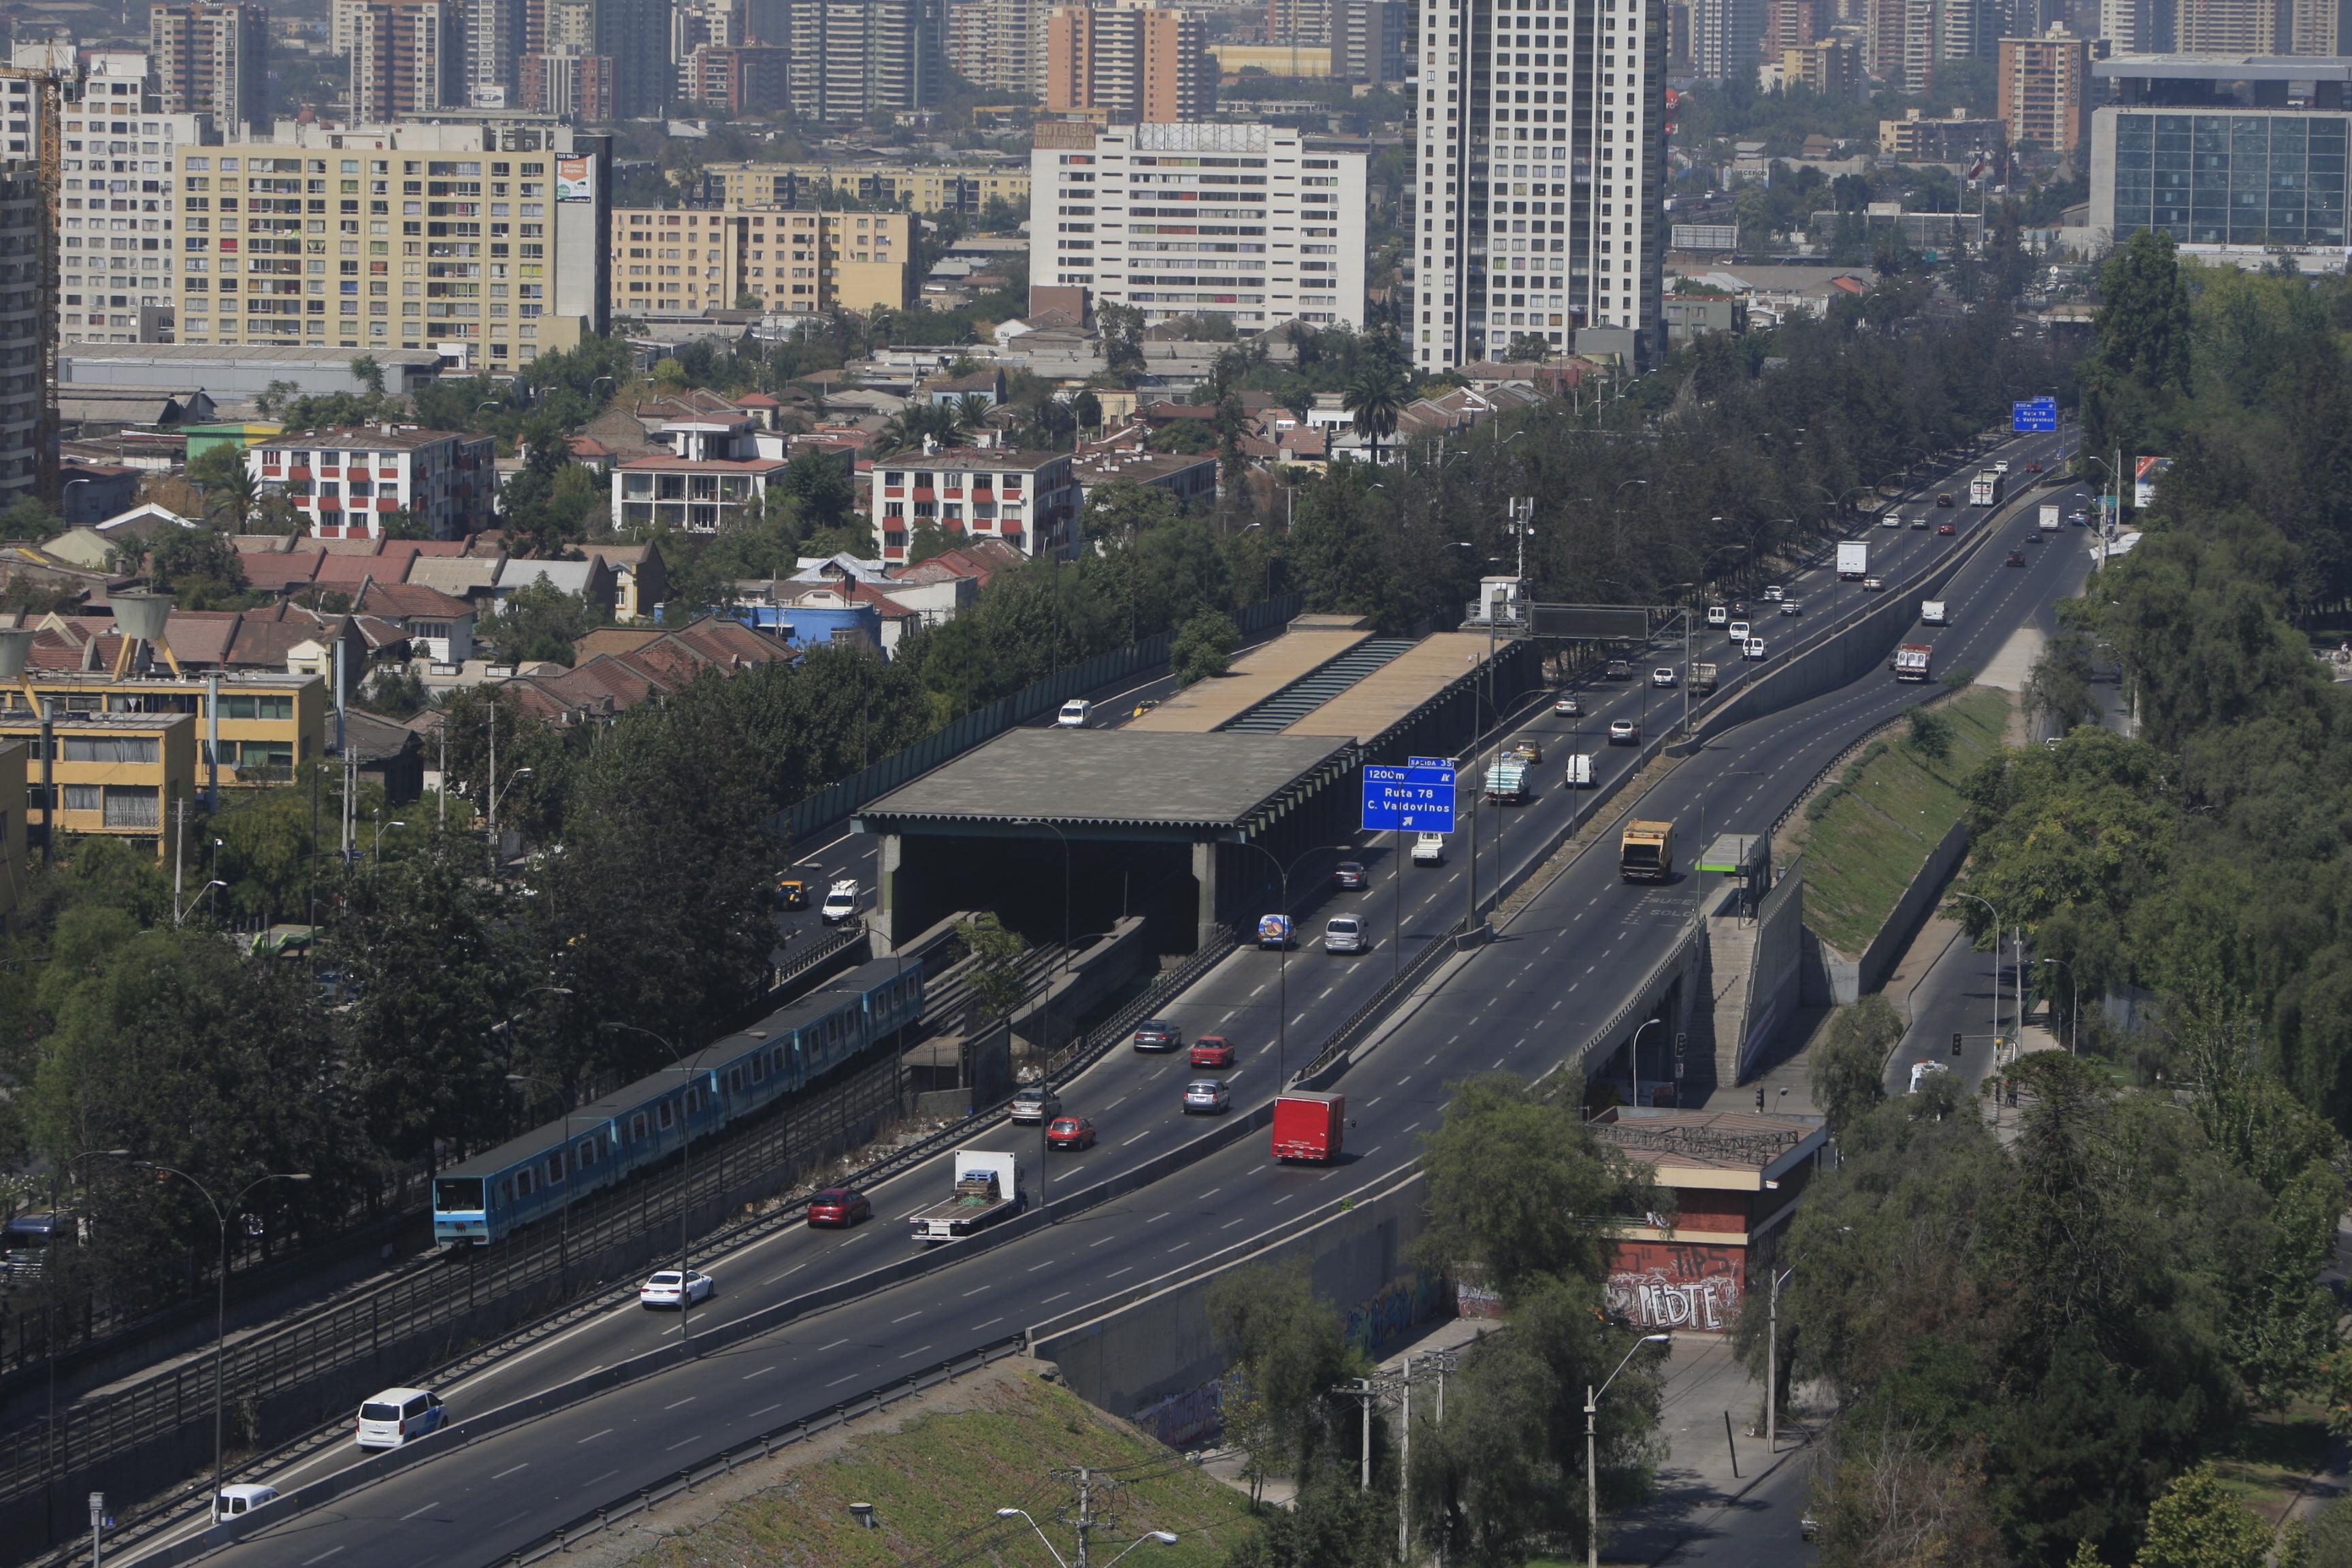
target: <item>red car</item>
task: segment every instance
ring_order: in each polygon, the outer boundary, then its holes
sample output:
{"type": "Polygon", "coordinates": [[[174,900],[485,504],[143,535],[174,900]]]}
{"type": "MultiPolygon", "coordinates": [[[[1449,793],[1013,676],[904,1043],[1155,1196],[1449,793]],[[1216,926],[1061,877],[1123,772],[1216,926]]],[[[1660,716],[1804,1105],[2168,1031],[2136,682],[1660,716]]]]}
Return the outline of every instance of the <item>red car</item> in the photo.
{"type": "Polygon", "coordinates": [[[1048,1127],[1046,1140],[1049,1148],[1076,1151],[1093,1147],[1097,1141],[1096,1128],[1089,1119],[1079,1117],[1062,1117],[1055,1120],[1048,1127]]]}
{"type": "Polygon", "coordinates": [[[2021,550],[2011,550],[2006,555],[2005,565],[2014,567],[2024,567],[2027,563],[2026,554],[2021,550]]]}
{"type": "Polygon", "coordinates": [[[2038,460],[2029,461],[2025,468],[2027,472],[2040,473],[2043,471],[2043,464],[2038,460]]]}
{"type": "Polygon", "coordinates": [[[1937,531],[1938,536],[1947,537],[1957,536],[1957,528],[1955,523],[1946,522],[1938,526],[1937,531]]]}
{"type": "Polygon", "coordinates": [[[812,1195],[805,1218],[810,1226],[828,1226],[846,1227],[871,1217],[870,1202],[863,1194],[852,1188],[839,1187],[821,1190],[812,1195]]]}
{"type": "Polygon", "coordinates": [[[1230,1068],[1234,1065],[1236,1053],[1234,1046],[1226,1037],[1216,1035],[1205,1035],[1196,1038],[1189,1052],[1189,1066],[1193,1068],[1230,1068]]]}

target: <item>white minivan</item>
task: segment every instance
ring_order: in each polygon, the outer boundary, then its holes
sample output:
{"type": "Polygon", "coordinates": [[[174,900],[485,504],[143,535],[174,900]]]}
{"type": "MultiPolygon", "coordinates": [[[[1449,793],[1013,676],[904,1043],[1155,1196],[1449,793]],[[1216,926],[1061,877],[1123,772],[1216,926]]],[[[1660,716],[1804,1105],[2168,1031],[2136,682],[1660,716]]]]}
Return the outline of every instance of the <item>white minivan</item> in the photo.
{"type": "Polygon", "coordinates": [[[280,1495],[275,1489],[263,1484],[234,1484],[222,1487],[215,1496],[213,1517],[215,1523],[240,1517],[274,1500],[280,1495]]]}
{"type": "Polygon", "coordinates": [[[412,1388],[387,1389],[363,1402],[358,1413],[356,1444],[362,1448],[391,1448],[436,1430],[446,1423],[446,1405],[437,1395],[428,1391],[412,1388]]]}
{"type": "Polygon", "coordinates": [[[1064,703],[1058,711],[1055,722],[1057,727],[1071,728],[1086,728],[1090,721],[1091,703],[1083,700],[1073,700],[1064,703]]]}
{"type": "Polygon", "coordinates": [[[1330,919],[1327,923],[1323,940],[1326,953],[1360,953],[1366,950],[1367,941],[1362,920],[1355,916],[1340,916],[1330,919]]]}

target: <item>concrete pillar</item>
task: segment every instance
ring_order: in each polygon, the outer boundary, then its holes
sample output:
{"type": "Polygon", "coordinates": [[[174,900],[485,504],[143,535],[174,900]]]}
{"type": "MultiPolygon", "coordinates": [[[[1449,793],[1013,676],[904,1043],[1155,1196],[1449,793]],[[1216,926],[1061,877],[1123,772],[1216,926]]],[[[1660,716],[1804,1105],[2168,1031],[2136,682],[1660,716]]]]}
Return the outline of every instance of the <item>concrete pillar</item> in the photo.
{"type": "Polygon", "coordinates": [[[897,894],[896,881],[901,869],[903,856],[902,836],[895,833],[882,834],[877,858],[876,904],[869,917],[869,927],[875,952],[895,951],[898,943],[895,937],[897,894]]]}
{"type": "Polygon", "coordinates": [[[1192,847],[1192,867],[1198,889],[1196,946],[1205,946],[1213,941],[1222,923],[1219,917],[1219,891],[1217,873],[1219,845],[1213,841],[1195,843],[1192,847]]]}

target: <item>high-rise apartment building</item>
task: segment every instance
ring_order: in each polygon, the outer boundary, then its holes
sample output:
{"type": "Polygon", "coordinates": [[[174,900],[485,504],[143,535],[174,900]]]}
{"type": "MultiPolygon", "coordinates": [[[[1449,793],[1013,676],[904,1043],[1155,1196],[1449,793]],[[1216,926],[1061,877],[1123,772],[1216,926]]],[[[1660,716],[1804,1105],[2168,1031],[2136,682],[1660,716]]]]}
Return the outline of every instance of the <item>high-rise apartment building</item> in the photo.
{"type": "Polygon", "coordinates": [[[60,335],[68,342],[173,342],[178,279],[173,234],[172,174],[179,149],[218,142],[210,114],[169,114],[139,110],[138,81],[91,77],[80,102],[65,106],[57,210],[52,220],[58,237],[60,335]]]}
{"type": "Polygon", "coordinates": [[[918,256],[912,214],[800,210],[731,203],[720,210],[625,209],[614,212],[612,224],[610,310],[613,314],[692,313],[755,300],[766,312],[805,313],[907,308],[911,300],[918,256]]]}
{"type": "Polygon", "coordinates": [[[209,0],[192,0],[188,5],[154,5],[150,11],[150,68],[156,79],[160,110],[168,113],[210,112],[226,132],[267,121],[268,14],[262,5],[209,0]]]}
{"type": "Polygon", "coordinates": [[[526,46],[527,0],[462,0],[464,103],[476,108],[509,108],[519,105],[520,63],[526,46]]]}
{"type": "Polygon", "coordinates": [[[1661,352],[1659,187],[1664,170],[1664,5],[1662,0],[1600,0],[1580,11],[1567,0],[1534,0],[1528,10],[1506,9],[1503,0],[1423,0],[1421,26],[1418,235],[1410,338],[1417,364],[1433,369],[1479,360],[1524,332],[1567,350],[1578,327],[1633,328],[1637,353],[1661,352]]]}
{"type": "Polygon", "coordinates": [[[1862,74],[1858,47],[1843,37],[1830,37],[1811,44],[1785,48],[1780,52],[1782,81],[1789,88],[1802,87],[1823,97],[1842,100],[1855,100],[1867,95],[1867,82],[1862,74]]]}
{"type": "Polygon", "coordinates": [[[1360,326],[1364,319],[1365,154],[1316,149],[1297,131],[1260,124],[1149,123],[1097,128],[1068,122],[1039,122],[1032,145],[1031,284],[1084,287],[1101,302],[1134,306],[1151,322],[1180,316],[1225,316],[1244,331],[1289,321],[1360,326]]]}
{"type": "Polygon", "coordinates": [[[1695,74],[1707,81],[1742,78],[1752,79],[1761,55],[1766,0],[1689,0],[1691,64],[1695,74]]]}
{"type": "Polygon", "coordinates": [[[2031,141],[2046,149],[2072,153],[2085,132],[2090,104],[2089,43],[2059,26],[2039,37],[2001,39],[1999,46],[1998,114],[2007,124],[2011,146],[2031,141]]]}
{"type": "Polygon", "coordinates": [[[1929,90],[1938,63],[1989,54],[2004,24],[2002,13],[1992,0],[1866,0],[1864,43],[1866,69],[1897,90],[1920,95],[1929,90]]]}
{"type": "Polygon", "coordinates": [[[1335,78],[1353,81],[1394,83],[1412,77],[1413,29],[1417,14],[1410,0],[1333,0],[1331,26],[1331,71],[1335,78]]]}
{"type": "Polygon", "coordinates": [[[2098,0],[2098,34],[2114,54],[2170,53],[2174,49],[2175,7],[2171,0],[2098,0]]]}
{"type": "Polygon", "coordinates": [[[936,106],[944,89],[945,0],[793,0],[790,17],[793,110],[799,118],[832,124],[853,124],[877,111],[927,108],[936,106]]]}
{"type": "Polygon", "coordinates": [[[871,161],[788,163],[756,162],[705,164],[699,192],[689,192],[688,199],[753,211],[775,208],[815,210],[841,205],[852,197],[860,205],[900,208],[918,214],[952,211],[977,219],[991,200],[1014,205],[1026,205],[1031,195],[1028,163],[926,165],[877,159],[871,161]]]}
{"type": "Polygon", "coordinates": [[[945,12],[946,52],[949,63],[961,75],[980,87],[1041,97],[1045,89],[1045,27],[1051,0],[948,0],[945,12]]]}
{"type": "Polygon", "coordinates": [[[1826,36],[1828,30],[1822,21],[1828,10],[1828,0],[1766,0],[1761,46],[1767,58],[1779,58],[1785,50],[1803,47],[1826,36]]]}
{"type": "MultiPolygon", "coordinates": [[[[593,37],[586,52],[611,60],[616,116],[637,117],[660,113],[674,100],[677,84],[677,64],[671,54],[671,6],[668,0],[596,0],[582,6],[593,37]]],[[[551,33],[556,6],[551,4],[551,33]]]]}
{"type": "Polygon", "coordinates": [[[353,126],[325,132],[303,126],[295,139],[182,150],[178,157],[179,342],[347,348],[435,347],[466,369],[506,369],[606,330],[610,142],[558,127],[509,132],[491,125],[353,126]]]}
{"type": "Polygon", "coordinates": [[[348,7],[352,47],[349,60],[351,116],[357,121],[376,123],[471,106],[466,84],[465,0],[364,0],[348,7]]]}
{"type": "Polygon", "coordinates": [[[672,60],[682,63],[698,48],[709,45],[726,47],[743,41],[744,17],[739,0],[677,0],[670,9],[670,46],[672,60]]]}
{"type": "Polygon", "coordinates": [[[2284,54],[2280,34],[2281,8],[2277,0],[2178,0],[2175,8],[2175,47],[2181,53],[2238,53],[2263,55],[2284,54]]]}
{"type": "Polygon", "coordinates": [[[788,106],[788,50],[781,47],[747,45],[704,45],[697,47],[680,66],[679,100],[701,105],[734,117],[766,114],[788,106]]]}
{"type": "Polygon", "coordinates": [[[1330,43],[1335,0],[1266,0],[1265,38],[1269,45],[1295,44],[1304,47],[1326,47],[1330,43]]]}
{"type": "MultiPolygon", "coordinates": [[[[58,431],[56,411],[46,399],[40,344],[48,325],[44,316],[54,308],[58,239],[37,159],[0,160],[0,230],[11,237],[0,255],[0,340],[16,345],[0,364],[0,507],[27,496],[55,499],[58,431]]],[[[7,83],[11,88],[28,85],[19,80],[7,83]]]]}
{"type": "Polygon", "coordinates": [[[1207,52],[1206,26],[1190,14],[1176,10],[1059,5],[1047,19],[1045,106],[1050,110],[1091,110],[1105,113],[1112,123],[1174,123],[1205,119],[1214,111],[1218,72],[1215,60],[1207,52]]]}
{"type": "Polygon", "coordinates": [[[607,57],[583,54],[572,49],[561,50],[527,55],[521,63],[521,98],[525,109],[585,123],[601,123],[615,119],[614,62],[607,57]]]}
{"type": "Polygon", "coordinates": [[[2296,55],[2338,56],[2344,52],[2342,36],[2343,18],[2340,0],[2284,0],[2287,52],[2296,55]]]}

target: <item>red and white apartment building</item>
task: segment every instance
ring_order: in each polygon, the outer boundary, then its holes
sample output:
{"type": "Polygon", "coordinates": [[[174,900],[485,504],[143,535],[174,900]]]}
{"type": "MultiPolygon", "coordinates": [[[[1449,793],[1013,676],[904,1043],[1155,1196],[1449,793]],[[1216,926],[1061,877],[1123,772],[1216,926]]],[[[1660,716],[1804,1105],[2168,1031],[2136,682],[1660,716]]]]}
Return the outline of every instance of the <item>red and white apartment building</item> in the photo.
{"type": "Polygon", "coordinates": [[[397,426],[365,426],[284,433],[246,451],[247,469],[258,486],[284,492],[310,522],[311,533],[323,538],[371,538],[383,536],[384,515],[404,508],[437,540],[460,540],[490,526],[494,489],[495,437],[397,426]]]}
{"type": "Polygon", "coordinates": [[[928,521],[948,534],[996,539],[1028,554],[1072,554],[1077,546],[1076,522],[1082,495],[1072,472],[1072,454],[1011,449],[960,448],[928,454],[903,454],[874,463],[871,520],[885,562],[906,562],[911,530],[928,521]]]}

